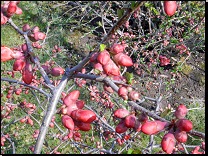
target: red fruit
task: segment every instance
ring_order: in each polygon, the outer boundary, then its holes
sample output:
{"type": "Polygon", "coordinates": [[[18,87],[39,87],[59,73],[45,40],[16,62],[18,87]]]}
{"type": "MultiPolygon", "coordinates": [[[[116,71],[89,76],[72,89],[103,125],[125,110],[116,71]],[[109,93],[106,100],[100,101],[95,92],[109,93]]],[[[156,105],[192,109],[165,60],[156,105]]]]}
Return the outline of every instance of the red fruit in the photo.
{"type": "Polygon", "coordinates": [[[133,128],[134,127],[136,123],[136,119],[135,115],[128,115],[125,119],[125,126],[129,128],[133,128]]]}
{"type": "Polygon", "coordinates": [[[25,61],[21,60],[23,59],[19,59],[15,61],[13,65],[13,70],[16,71],[20,71],[24,68],[25,64],[25,61]]]}
{"type": "Polygon", "coordinates": [[[172,16],[175,12],[177,8],[177,2],[175,1],[164,1],[164,10],[167,15],[172,16]]]}
{"type": "Polygon", "coordinates": [[[31,31],[34,33],[39,32],[39,27],[37,26],[31,31]]]}
{"type": "Polygon", "coordinates": [[[161,146],[164,152],[168,153],[166,154],[171,154],[173,150],[173,149],[175,146],[175,139],[174,135],[170,132],[164,135],[162,141],[161,142],[161,146]]]}
{"type": "Polygon", "coordinates": [[[23,81],[27,84],[29,85],[32,81],[33,77],[32,66],[29,62],[29,60],[26,60],[26,64],[23,69],[22,72],[23,81]]]}
{"type": "Polygon", "coordinates": [[[111,46],[110,51],[111,53],[116,54],[123,52],[125,48],[123,45],[117,44],[113,44],[115,45],[111,46]]]}
{"type": "Polygon", "coordinates": [[[48,125],[53,128],[54,127],[54,123],[52,122],[48,125]]]}
{"type": "Polygon", "coordinates": [[[17,88],[16,90],[15,88],[15,94],[17,95],[21,95],[19,94],[23,91],[22,90],[21,88],[17,88]]]}
{"type": "Polygon", "coordinates": [[[6,46],[2,45],[1,48],[1,62],[2,62],[14,59],[12,56],[13,53],[14,55],[14,51],[10,48],[6,46]]]}
{"type": "Polygon", "coordinates": [[[71,113],[71,117],[76,120],[78,120],[84,122],[90,123],[94,121],[96,119],[96,115],[93,111],[89,110],[84,110],[78,109],[80,110],[76,110],[71,113]]]}
{"type": "Polygon", "coordinates": [[[114,91],[111,87],[106,84],[103,84],[103,86],[104,90],[110,92],[108,93],[113,93],[114,91]]]}
{"type": "Polygon", "coordinates": [[[180,131],[182,130],[177,129],[174,134],[175,137],[177,141],[179,141],[181,143],[185,143],[187,139],[187,135],[185,131],[180,131]]]}
{"type": "Polygon", "coordinates": [[[74,135],[78,137],[81,137],[81,133],[75,132],[74,135]]]}
{"type": "Polygon", "coordinates": [[[82,109],[84,107],[85,103],[84,101],[76,101],[76,103],[75,103],[78,109],[82,109]]]}
{"type": "Polygon", "coordinates": [[[198,151],[200,148],[200,146],[197,146],[197,148],[196,146],[192,152],[192,154],[201,154],[203,153],[198,151]]]}
{"type": "Polygon", "coordinates": [[[123,97],[126,101],[128,99],[127,93],[128,95],[128,89],[127,91],[126,87],[121,87],[118,89],[118,93],[119,97],[123,97]],[[126,98],[127,96],[127,99],[126,98]]]}
{"type": "Polygon", "coordinates": [[[123,53],[118,53],[120,54],[116,54],[113,59],[116,63],[122,66],[132,66],[133,64],[133,63],[130,57],[127,55],[123,53]]]}
{"type": "Polygon", "coordinates": [[[37,133],[33,135],[33,138],[38,138],[38,135],[40,134],[37,133]]]}
{"type": "Polygon", "coordinates": [[[27,121],[30,125],[33,125],[33,122],[29,117],[27,121]]]}
{"type": "Polygon", "coordinates": [[[78,91],[80,90],[76,90],[71,92],[64,98],[63,103],[66,105],[70,105],[70,104],[75,102],[79,97],[80,92],[78,91]]]}
{"type": "Polygon", "coordinates": [[[10,17],[15,14],[15,13],[17,9],[16,3],[13,1],[12,0],[7,9],[7,16],[10,17]]]}
{"type": "Polygon", "coordinates": [[[181,130],[182,131],[186,131],[186,132],[191,130],[193,127],[193,125],[191,121],[186,119],[179,119],[176,124],[177,128],[181,130]]]}
{"type": "Polygon", "coordinates": [[[100,70],[102,72],[103,71],[103,67],[102,64],[98,63],[94,63],[93,68],[96,69],[100,70]]]}
{"type": "Polygon", "coordinates": [[[5,24],[7,21],[7,17],[3,15],[2,11],[1,14],[1,25],[5,24]]]}
{"type": "Polygon", "coordinates": [[[81,122],[81,121],[74,120],[74,124],[79,128],[79,130],[84,131],[88,131],[92,128],[91,127],[90,123],[81,122]]]}
{"type": "Polygon", "coordinates": [[[105,50],[101,52],[100,53],[97,58],[97,60],[100,64],[105,65],[110,61],[110,55],[108,51],[105,50]]]}
{"type": "Polygon", "coordinates": [[[66,115],[64,116],[63,116],[61,120],[64,127],[66,127],[68,129],[73,130],[74,128],[74,122],[72,118],[70,116],[66,115]]]}
{"type": "Polygon", "coordinates": [[[45,39],[46,35],[44,33],[40,32],[36,32],[35,34],[34,32],[34,39],[38,41],[38,40],[42,40],[45,39]]]}
{"type": "Polygon", "coordinates": [[[110,59],[108,63],[103,66],[104,72],[109,75],[110,74],[114,75],[115,76],[119,76],[120,74],[118,66],[114,63],[115,62],[110,59]]]}
{"type": "Polygon", "coordinates": [[[133,128],[134,131],[140,132],[141,130],[142,124],[138,121],[140,120],[136,120],[135,126],[133,128]]]}
{"type": "Polygon", "coordinates": [[[73,136],[73,132],[71,130],[68,135],[68,137],[70,140],[73,136]]]}
{"type": "Polygon", "coordinates": [[[22,14],[22,9],[18,7],[17,8],[15,14],[18,15],[22,14]]]}
{"type": "Polygon", "coordinates": [[[148,120],[148,116],[145,114],[139,114],[138,116],[138,120],[142,122],[147,122],[148,120]]]}
{"type": "Polygon", "coordinates": [[[187,109],[186,106],[182,105],[181,105],[178,107],[177,108],[175,112],[175,114],[176,118],[181,119],[185,117],[187,113],[187,109]]]}
{"type": "Polygon", "coordinates": [[[151,135],[156,134],[160,131],[164,129],[166,127],[170,125],[172,123],[167,122],[163,122],[157,120],[153,121],[147,122],[143,124],[141,129],[143,133],[148,134],[146,135],[151,135]]]}
{"type": "Polygon", "coordinates": [[[125,119],[122,119],[116,127],[115,130],[117,133],[123,133],[127,131],[128,129],[129,128],[125,126],[125,119]]]}
{"type": "Polygon", "coordinates": [[[97,58],[99,54],[100,53],[95,52],[97,53],[92,54],[91,59],[90,57],[90,62],[95,63],[97,62],[97,58]]]}
{"type": "Polygon", "coordinates": [[[139,97],[139,93],[135,91],[131,91],[128,96],[129,96],[130,99],[134,101],[136,101],[139,97]]]}
{"type": "Polygon", "coordinates": [[[29,30],[30,30],[30,26],[27,24],[26,23],[23,27],[23,31],[25,32],[29,30]]]}
{"type": "Polygon", "coordinates": [[[59,76],[63,74],[64,73],[64,69],[60,67],[54,67],[51,72],[52,75],[55,76],[59,76]]]}
{"type": "Polygon", "coordinates": [[[71,116],[72,111],[79,109],[78,108],[76,104],[74,103],[71,104],[67,106],[67,107],[62,109],[62,114],[65,115],[70,115],[71,116]]]}
{"type": "Polygon", "coordinates": [[[121,108],[119,109],[118,109],[114,112],[114,116],[116,116],[118,118],[124,118],[129,115],[129,114],[128,110],[121,108]]]}
{"type": "Polygon", "coordinates": [[[128,140],[130,137],[130,135],[125,135],[124,138],[126,140],[128,140]]]}

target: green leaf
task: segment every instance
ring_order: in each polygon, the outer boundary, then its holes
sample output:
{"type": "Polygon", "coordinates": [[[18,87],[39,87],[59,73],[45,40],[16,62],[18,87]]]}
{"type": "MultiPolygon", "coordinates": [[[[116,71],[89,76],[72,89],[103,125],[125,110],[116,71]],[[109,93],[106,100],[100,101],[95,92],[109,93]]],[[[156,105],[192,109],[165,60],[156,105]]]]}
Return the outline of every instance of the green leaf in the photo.
{"type": "Polygon", "coordinates": [[[117,13],[119,20],[124,14],[124,9],[117,9],[117,13]]]}
{"type": "Polygon", "coordinates": [[[94,69],[94,73],[97,74],[99,74],[101,71],[97,69],[94,69]]]}
{"type": "Polygon", "coordinates": [[[131,154],[135,151],[132,149],[128,149],[128,150],[127,154],[131,154]]]}
{"type": "Polygon", "coordinates": [[[134,10],[135,6],[135,1],[131,1],[131,9],[134,10]]]}
{"type": "Polygon", "coordinates": [[[130,154],[141,154],[143,153],[139,150],[136,150],[132,153],[130,154]]]}
{"type": "Polygon", "coordinates": [[[91,49],[90,45],[86,44],[86,46],[87,46],[90,51],[91,49]]]}
{"type": "Polygon", "coordinates": [[[105,49],[105,45],[103,44],[101,44],[100,47],[100,51],[103,51],[105,49]]]}
{"type": "Polygon", "coordinates": [[[97,25],[102,26],[101,22],[100,21],[96,23],[99,24],[97,25]]]}
{"type": "Polygon", "coordinates": [[[162,117],[164,117],[170,114],[171,110],[172,109],[168,109],[166,110],[159,115],[162,117]]]}
{"type": "Polygon", "coordinates": [[[130,74],[128,71],[126,74],[127,83],[130,84],[132,83],[133,77],[133,73],[130,74]]]}

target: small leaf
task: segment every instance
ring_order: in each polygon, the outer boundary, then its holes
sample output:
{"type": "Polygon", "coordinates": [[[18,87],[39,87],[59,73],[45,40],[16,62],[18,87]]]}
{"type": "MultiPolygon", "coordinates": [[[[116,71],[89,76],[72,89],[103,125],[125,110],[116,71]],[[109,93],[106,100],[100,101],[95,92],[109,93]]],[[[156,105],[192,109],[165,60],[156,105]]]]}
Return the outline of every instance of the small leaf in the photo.
{"type": "Polygon", "coordinates": [[[82,12],[86,9],[82,8],[82,12]]]}
{"type": "Polygon", "coordinates": [[[123,16],[124,12],[124,9],[117,9],[117,14],[119,19],[123,16]]]}
{"type": "Polygon", "coordinates": [[[143,153],[139,150],[136,150],[132,153],[130,154],[141,154],[143,153]]]}
{"type": "Polygon", "coordinates": [[[100,51],[103,51],[105,49],[105,45],[103,44],[101,44],[100,47],[100,51]]]}
{"type": "Polygon", "coordinates": [[[98,25],[101,26],[102,26],[101,22],[99,20],[98,25]]]}
{"type": "Polygon", "coordinates": [[[135,5],[135,1],[131,1],[131,9],[134,10],[135,5]]]}
{"type": "Polygon", "coordinates": [[[128,149],[128,150],[127,154],[131,154],[135,151],[132,149],[128,149]]]}
{"type": "Polygon", "coordinates": [[[99,74],[101,71],[97,69],[94,69],[94,73],[97,74],[99,74]]]}

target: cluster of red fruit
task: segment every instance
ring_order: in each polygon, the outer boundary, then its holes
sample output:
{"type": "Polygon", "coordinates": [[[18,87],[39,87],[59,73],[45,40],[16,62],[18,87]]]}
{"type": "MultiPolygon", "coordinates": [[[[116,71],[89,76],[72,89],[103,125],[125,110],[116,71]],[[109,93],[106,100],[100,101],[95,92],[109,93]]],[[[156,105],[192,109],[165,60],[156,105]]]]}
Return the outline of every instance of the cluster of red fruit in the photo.
{"type": "MultiPolygon", "coordinates": [[[[114,116],[121,119],[117,126],[116,125],[115,131],[118,133],[122,133],[126,132],[129,128],[133,128],[133,130],[139,132],[141,130],[142,124],[139,122],[143,122],[144,123],[148,121],[148,117],[144,114],[138,114],[138,120],[134,114],[130,114],[128,110],[121,108],[119,109],[118,109],[114,112],[114,116]]],[[[128,138],[124,139],[127,140],[127,139],[128,138]]]]}
{"type": "Polygon", "coordinates": [[[123,52],[125,48],[123,45],[117,44],[113,44],[115,45],[111,46],[110,51],[113,56],[113,60],[111,59],[110,54],[107,50],[104,50],[99,53],[97,53],[97,52],[92,55],[90,59],[90,62],[94,63],[93,68],[99,70],[104,76],[105,74],[111,77],[115,76],[119,76],[120,74],[119,69],[119,65],[127,67],[133,65],[133,63],[131,59],[128,55],[124,54],[123,52]]]}
{"type": "Polygon", "coordinates": [[[9,138],[10,138],[9,134],[6,134],[4,138],[4,136],[1,137],[1,146],[4,146],[4,142],[6,141],[6,137],[9,138]]]}
{"type": "Polygon", "coordinates": [[[179,119],[175,124],[175,120],[177,119],[173,119],[173,123],[167,122],[163,122],[155,120],[156,121],[150,121],[143,124],[141,128],[142,132],[148,135],[153,135],[158,133],[168,127],[170,128],[169,132],[163,136],[162,143],[161,141],[161,146],[164,152],[168,153],[168,154],[172,153],[173,149],[175,146],[175,138],[178,142],[182,143],[186,142],[187,138],[187,136],[186,132],[190,131],[193,127],[193,126],[192,122],[183,118],[185,117],[187,113],[187,109],[184,105],[180,105],[176,110],[175,112],[175,116],[178,120],[179,119]]]}
{"type": "Polygon", "coordinates": [[[16,6],[18,5],[20,1],[10,1],[12,2],[8,1],[4,1],[4,3],[5,4],[1,5],[1,25],[5,24],[9,18],[15,14],[18,15],[22,14],[22,10],[18,7],[16,6]]]}
{"type": "Polygon", "coordinates": [[[82,109],[84,106],[85,102],[83,101],[77,101],[78,98],[80,93],[78,90],[76,90],[71,92],[63,99],[63,103],[64,103],[60,108],[60,113],[64,115],[61,120],[64,127],[65,127],[70,130],[78,129],[82,131],[88,131],[92,128],[91,127],[90,123],[94,121],[96,119],[96,115],[93,111],[89,110],[82,110],[82,109]]]}

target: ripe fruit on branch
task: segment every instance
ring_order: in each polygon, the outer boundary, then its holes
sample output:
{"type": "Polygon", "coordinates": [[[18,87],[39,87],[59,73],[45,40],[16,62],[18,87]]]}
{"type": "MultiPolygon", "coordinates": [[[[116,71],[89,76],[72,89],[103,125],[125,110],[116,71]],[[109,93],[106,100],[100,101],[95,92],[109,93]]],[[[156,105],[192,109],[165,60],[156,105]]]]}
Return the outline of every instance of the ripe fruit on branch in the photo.
{"type": "Polygon", "coordinates": [[[80,110],[76,110],[72,111],[71,116],[73,119],[88,123],[89,123],[93,122],[96,118],[96,115],[93,111],[89,110],[84,110],[78,109],[80,110]]]}
{"type": "Polygon", "coordinates": [[[138,115],[138,120],[145,123],[146,122],[148,121],[148,116],[145,114],[142,113],[138,115]]]}
{"type": "Polygon", "coordinates": [[[142,124],[138,121],[140,120],[136,120],[135,126],[133,128],[134,131],[140,132],[141,130],[142,124]]]}
{"type": "Polygon", "coordinates": [[[176,123],[177,128],[181,130],[182,131],[186,131],[186,132],[190,131],[193,127],[193,125],[191,121],[186,119],[179,119],[176,123]]]}
{"type": "Polygon", "coordinates": [[[17,9],[16,3],[17,2],[11,1],[7,9],[7,16],[10,17],[15,14],[15,13],[17,9]]]}
{"type": "Polygon", "coordinates": [[[113,93],[114,91],[111,87],[106,84],[103,84],[103,86],[104,90],[110,92],[108,93],[113,93]]]}
{"type": "Polygon", "coordinates": [[[118,91],[118,95],[121,97],[123,97],[126,101],[128,98],[127,93],[128,95],[128,89],[127,91],[126,87],[120,87],[118,91]]]}
{"type": "Polygon", "coordinates": [[[14,52],[12,49],[6,46],[2,45],[1,48],[1,62],[2,62],[14,59],[18,59],[22,57],[23,57],[23,53],[22,53],[19,51],[14,52]]]}
{"type": "Polygon", "coordinates": [[[30,30],[30,26],[27,24],[26,23],[23,27],[23,31],[25,32],[29,30],[30,30]]]}
{"type": "Polygon", "coordinates": [[[125,126],[125,119],[122,119],[118,124],[115,129],[116,132],[119,133],[123,133],[127,131],[128,129],[129,128],[125,126]]]}
{"type": "Polygon", "coordinates": [[[103,67],[102,64],[98,63],[94,63],[93,68],[101,71],[102,72],[103,71],[103,67]]]}
{"type": "Polygon", "coordinates": [[[187,139],[187,133],[184,131],[180,131],[182,130],[177,129],[174,134],[175,137],[177,141],[179,141],[181,143],[185,143],[187,139]]]}
{"type": "Polygon", "coordinates": [[[41,40],[45,39],[46,35],[44,33],[40,32],[35,32],[34,35],[35,40],[38,40],[36,41],[41,40]]]}
{"type": "Polygon", "coordinates": [[[97,60],[100,64],[105,65],[110,61],[110,55],[108,51],[105,50],[101,52],[100,53],[97,58],[97,60]]]}
{"type": "Polygon", "coordinates": [[[111,53],[116,54],[123,52],[125,48],[123,45],[117,44],[113,44],[115,45],[111,46],[110,51],[111,53]]]}
{"type": "Polygon", "coordinates": [[[136,119],[135,115],[128,115],[125,119],[125,126],[129,128],[133,128],[134,127],[136,123],[136,119]]]}
{"type": "Polygon", "coordinates": [[[67,105],[67,107],[62,109],[62,114],[67,115],[71,115],[72,111],[79,109],[82,109],[84,106],[85,102],[83,101],[77,101],[74,103],[70,103],[72,104],[67,105]]]}
{"type": "Polygon", "coordinates": [[[7,21],[7,17],[3,15],[2,11],[1,14],[1,25],[5,24],[7,21]]]}
{"type": "Polygon", "coordinates": [[[95,63],[97,62],[97,58],[99,54],[100,53],[95,52],[97,53],[92,54],[91,59],[90,57],[90,62],[95,63]]]}
{"type": "Polygon", "coordinates": [[[151,135],[156,134],[160,131],[163,130],[163,129],[171,124],[170,122],[164,122],[157,120],[153,121],[147,122],[143,124],[141,129],[143,133],[148,134],[146,135],[151,135]]]}
{"type": "Polygon", "coordinates": [[[173,149],[175,146],[175,138],[171,130],[166,134],[164,135],[162,141],[161,142],[161,146],[164,152],[168,153],[166,154],[171,154],[173,150],[173,149]]]}
{"type": "Polygon", "coordinates": [[[134,65],[133,64],[133,63],[130,57],[127,55],[123,53],[119,53],[115,55],[113,59],[116,63],[122,66],[126,66],[126,67],[134,65]]]}
{"type": "Polygon", "coordinates": [[[118,117],[116,118],[122,118],[120,119],[124,118],[129,115],[129,111],[125,109],[121,108],[119,109],[118,109],[114,112],[114,116],[118,117]]]}
{"type": "Polygon", "coordinates": [[[176,118],[181,119],[185,117],[187,113],[187,109],[186,106],[182,105],[181,105],[179,106],[178,106],[175,112],[175,114],[176,118]]]}
{"type": "Polygon", "coordinates": [[[139,97],[139,93],[135,91],[131,91],[128,95],[131,100],[136,101],[139,97]]]}
{"type": "Polygon", "coordinates": [[[81,121],[74,120],[74,124],[82,131],[88,131],[92,128],[91,127],[90,123],[81,122],[81,121]]]}
{"type": "Polygon", "coordinates": [[[75,102],[79,97],[80,92],[78,91],[80,90],[76,90],[71,92],[64,98],[63,103],[66,105],[70,105],[70,104],[75,102]]]}
{"type": "Polygon", "coordinates": [[[72,118],[70,116],[66,115],[64,116],[63,116],[61,120],[64,127],[66,127],[68,129],[73,130],[74,128],[74,122],[72,118]]]}
{"type": "Polygon", "coordinates": [[[13,70],[16,71],[20,71],[24,68],[25,64],[25,61],[21,60],[23,59],[19,59],[15,61],[13,65],[13,70]]]}
{"type": "Polygon", "coordinates": [[[119,76],[120,74],[118,66],[114,63],[115,62],[110,59],[107,64],[106,63],[103,67],[105,73],[109,75],[110,74],[114,75],[115,76],[119,76]]]}
{"type": "Polygon", "coordinates": [[[22,75],[23,79],[24,82],[29,85],[32,81],[33,77],[32,66],[29,62],[29,60],[26,60],[26,63],[22,71],[22,75]]]}
{"type": "Polygon", "coordinates": [[[177,8],[177,2],[175,1],[164,1],[164,10],[167,15],[172,16],[175,12],[177,8]]]}
{"type": "Polygon", "coordinates": [[[64,73],[64,69],[60,67],[54,67],[51,72],[52,75],[55,76],[59,76],[63,74],[64,73]]]}

